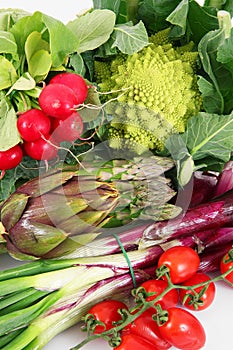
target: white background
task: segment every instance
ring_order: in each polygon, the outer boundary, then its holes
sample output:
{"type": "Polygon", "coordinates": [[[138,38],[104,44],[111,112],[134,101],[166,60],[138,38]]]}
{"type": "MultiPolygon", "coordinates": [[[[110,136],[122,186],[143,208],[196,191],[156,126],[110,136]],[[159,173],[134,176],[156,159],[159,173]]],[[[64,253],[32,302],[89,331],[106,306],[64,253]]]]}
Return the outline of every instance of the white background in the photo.
{"type": "MultiPolygon", "coordinates": [[[[207,334],[207,342],[203,350],[209,350],[232,349],[232,326],[233,304],[232,300],[233,294],[233,289],[221,282],[216,284],[217,290],[215,301],[207,310],[196,312],[195,314],[203,324],[207,334]]],[[[19,8],[31,12],[38,10],[61,20],[66,24],[69,20],[73,20],[78,13],[91,7],[92,5],[92,0],[78,0],[56,1],[55,6],[53,1],[45,0],[41,0],[37,1],[33,0],[0,0],[0,8],[19,8]]],[[[80,325],[77,325],[62,333],[55,337],[49,344],[44,347],[44,350],[50,350],[59,349],[66,350],[80,342],[84,335],[79,329],[80,325]]],[[[100,340],[89,344],[82,348],[85,350],[109,350],[110,348],[104,341],[100,340]]],[[[5,254],[0,257],[0,268],[1,270],[15,266],[19,264],[14,260],[5,254]]]]}

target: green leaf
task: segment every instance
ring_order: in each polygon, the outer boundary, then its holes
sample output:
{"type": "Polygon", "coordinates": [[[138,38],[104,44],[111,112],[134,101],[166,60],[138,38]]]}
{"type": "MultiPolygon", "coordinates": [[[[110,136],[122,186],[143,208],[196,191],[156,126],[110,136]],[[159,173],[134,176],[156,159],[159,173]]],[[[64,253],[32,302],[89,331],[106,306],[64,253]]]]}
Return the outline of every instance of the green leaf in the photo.
{"type": "MultiPolygon", "coordinates": [[[[226,44],[228,47],[228,41],[225,37],[225,33],[224,30],[220,29],[208,32],[201,40],[198,46],[199,55],[202,63],[203,68],[207,75],[208,79],[212,85],[214,89],[214,95],[218,98],[214,101],[214,105],[210,106],[211,108],[206,109],[207,112],[212,112],[220,114],[228,114],[232,111],[233,107],[233,101],[232,97],[233,93],[233,78],[232,71],[228,71],[228,66],[218,61],[218,53],[221,47],[226,44]]],[[[205,95],[205,86],[203,90],[200,91],[205,95]]],[[[201,84],[199,88],[202,88],[201,84]]],[[[222,58],[223,61],[223,55],[222,58]]]]}
{"type": "Polygon", "coordinates": [[[7,88],[11,86],[16,80],[18,76],[17,77],[17,73],[12,63],[3,56],[0,56],[0,90],[6,89],[7,88]]]}
{"type": "Polygon", "coordinates": [[[73,68],[76,73],[81,75],[84,76],[85,76],[86,70],[85,64],[83,59],[81,55],[77,53],[75,54],[73,54],[70,58],[70,64],[73,68]]]}
{"type": "Polygon", "coordinates": [[[51,56],[49,52],[49,46],[48,42],[42,39],[42,34],[35,31],[29,34],[25,43],[25,51],[26,57],[28,64],[28,70],[31,75],[36,81],[40,81],[45,79],[49,72],[52,65],[52,61],[51,56]]]}
{"type": "Polygon", "coordinates": [[[114,32],[113,36],[115,40],[114,41],[112,47],[116,47],[122,52],[126,54],[131,55],[134,53],[139,51],[149,43],[148,41],[148,37],[146,29],[142,21],[139,22],[139,23],[133,26],[132,23],[128,23],[123,25],[117,25],[114,32]]]}
{"type": "Polygon", "coordinates": [[[0,151],[5,151],[19,143],[21,140],[17,127],[17,117],[15,112],[14,109],[9,107],[4,96],[1,96],[0,105],[0,151]]]}
{"type": "Polygon", "coordinates": [[[60,21],[52,17],[43,14],[42,19],[48,30],[49,34],[50,49],[51,53],[53,67],[58,67],[62,65],[69,54],[73,53],[78,51],[79,43],[79,38],[64,24],[60,21]]]}
{"type": "Polygon", "coordinates": [[[77,51],[80,53],[90,50],[94,50],[95,49],[106,42],[110,37],[113,31],[115,24],[116,17],[115,13],[109,10],[94,10],[93,12],[85,14],[68,23],[67,26],[76,36],[78,39],[79,37],[80,44],[77,51]]]}
{"type": "Polygon", "coordinates": [[[210,114],[202,112],[195,116],[189,119],[186,132],[182,136],[183,140],[194,160],[203,159],[208,156],[219,159],[225,162],[229,160],[231,152],[233,148],[233,114],[227,115],[210,114]]]}
{"type": "Polygon", "coordinates": [[[199,42],[203,36],[207,34],[208,32],[213,30],[218,29],[218,24],[217,13],[215,8],[203,7],[198,4],[195,0],[191,0],[189,5],[188,20],[188,26],[191,33],[190,39],[197,43],[199,43],[199,42]]]}
{"type": "Polygon", "coordinates": [[[152,34],[167,27],[168,27],[169,23],[166,19],[172,12],[180,2],[180,0],[143,0],[145,1],[140,1],[138,11],[138,16],[139,20],[141,19],[145,25],[149,33],[152,34]]]}
{"type": "Polygon", "coordinates": [[[24,50],[25,46],[25,43],[29,35],[33,32],[43,32],[45,26],[42,20],[42,13],[38,11],[34,13],[34,14],[23,17],[9,30],[13,34],[18,47],[18,52],[19,56],[23,56],[25,52],[24,50]]]}
{"type": "Polygon", "coordinates": [[[25,16],[28,16],[29,14],[30,13],[21,9],[13,8],[9,8],[3,9],[5,8],[1,9],[0,10],[0,30],[9,31],[10,28],[20,19],[25,16]]]}
{"type": "Polygon", "coordinates": [[[187,17],[189,9],[189,0],[182,0],[172,13],[167,17],[167,21],[168,21],[175,26],[178,26],[179,28],[179,36],[180,36],[184,35],[186,31],[187,17]]]}
{"type": "Polygon", "coordinates": [[[15,182],[16,182],[18,178],[16,174],[16,169],[9,169],[11,170],[7,170],[4,176],[0,181],[0,202],[8,198],[13,191],[15,191],[15,182]]]}
{"type": "Polygon", "coordinates": [[[16,56],[17,58],[17,45],[15,41],[14,36],[9,32],[0,30],[0,53],[7,53],[12,55],[14,59],[16,56]]]}
{"type": "Polygon", "coordinates": [[[93,0],[93,8],[96,9],[107,9],[112,11],[117,15],[118,15],[120,6],[122,0],[111,0],[113,1],[105,0],[93,0]]]}
{"type": "Polygon", "coordinates": [[[174,10],[166,19],[174,26],[171,31],[170,36],[174,38],[179,38],[186,34],[187,41],[193,41],[198,44],[201,39],[204,35],[210,31],[218,28],[218,24],[217,13],[215,8],[205,7],[200,6],[195,0],[182,0],[179,4],[174,10]]]}
{"type": "Polygon", "coordinates": [[[52,65],[52,61],[50,53],[46,50],[39,50],[32,56],[29,62],[28,68],[30,73],[37,83],[43,80],[47,77],[52,65]]]}
{"type": "Polygon", "coordinates": [[[36,87],[36,83],[34,79],[32,78],[28,72],[26,72],[16,80],[16,81],[11,87],[8,91],[7,95],[9,95],[13,90],[17,90],[21,91],[34,89],[36,87]]]}
{"type": "Polygon", "coordinates": [[[225,65],[226,67],[231,73],[233,76],[233,28],[231,28],[230,35],[230,37],[225,39],[225,41],[219,46],[217,54],[217,61],[225,65]]]}
{"type": "Polygon", "coordinates": [[[221,96],[215,88],[214,84],[210,81],[206,80],[204,77],[200,76],[198,80],[198,85],[199,89],[202,93],[203,104],[205,112],[206,111],[208,111],[208,113],[214,113],[219,110],[219,107],[222,103],[222,98],[221,96]]]}

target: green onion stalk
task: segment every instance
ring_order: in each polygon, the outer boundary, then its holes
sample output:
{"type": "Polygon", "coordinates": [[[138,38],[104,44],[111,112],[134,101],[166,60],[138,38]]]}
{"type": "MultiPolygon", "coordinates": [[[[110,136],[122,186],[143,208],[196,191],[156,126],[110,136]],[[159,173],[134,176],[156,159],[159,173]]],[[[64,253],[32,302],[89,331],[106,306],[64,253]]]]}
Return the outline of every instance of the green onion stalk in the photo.
{"type": "Polygon", "coordinates": [[[42,349],[44,345],[58,333],[80,321],[90,305],[111,295],[119,298],[126,297],[135,285],[147,279],[151,276],[147,271],[154,271],[154,261],[158,254],[157,249],[152,248],[142,251],[127,252],[128,260],[124,253],[100,257],[72,259],[68,260],[43,260],[31,262],[15,268],[3,271],[0,274],[0,349],[12,349],[17,350],[24,349],[42,349]],[[133,270],[133,277],[130,271],[131,266],[133,270]]]}

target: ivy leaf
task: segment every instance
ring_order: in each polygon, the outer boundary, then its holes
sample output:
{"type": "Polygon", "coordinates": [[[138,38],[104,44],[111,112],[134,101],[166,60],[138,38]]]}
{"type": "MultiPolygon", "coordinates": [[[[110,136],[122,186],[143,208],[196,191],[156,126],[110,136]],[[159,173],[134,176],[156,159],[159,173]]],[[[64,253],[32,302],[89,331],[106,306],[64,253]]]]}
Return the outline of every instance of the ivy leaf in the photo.
{"type": "Polygon", "coordinates": [[[140,22],[133,26],[131,22],[121,25],[116,25],[114,29],[115,29],[113,36],[114,40],[112,47],[116,47],[122,52],[129,55],[139,51],[149,43],[148,40],[148,35],[145,27],[142,21],[140,21],[140,22]]]}

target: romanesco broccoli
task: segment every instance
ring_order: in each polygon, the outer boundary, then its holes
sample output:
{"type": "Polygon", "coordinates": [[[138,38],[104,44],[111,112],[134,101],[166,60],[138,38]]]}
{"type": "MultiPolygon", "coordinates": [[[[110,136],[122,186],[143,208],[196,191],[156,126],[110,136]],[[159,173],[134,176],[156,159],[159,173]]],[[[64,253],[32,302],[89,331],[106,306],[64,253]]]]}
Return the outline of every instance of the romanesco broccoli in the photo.
{"type": "Polygon", "coordinates": [[[198,52],[192,51],[193,43],[180,47],[174,47],[167,37],[170,30],[166,29],[150,37],[150,44],[140,51],[129,56],[125,55],[119,55],[107,62],[95,61],[95,68],[96,81],[102,92],[113,92],[105,96],[105,100],[115,97],[116,101],[107,104],[107,112],[113,116],[108,129],[108,138],[110,146],[115,149],[121,149],[126,148],[140,154],[147,150],[163,150],[165,141],[169,134],[184,132],[187,120],[201,109],[202,101],[200,93],[198,89],[196,72],[198,64],[198,52]]]}

